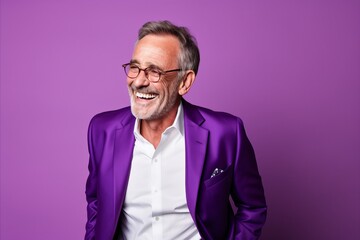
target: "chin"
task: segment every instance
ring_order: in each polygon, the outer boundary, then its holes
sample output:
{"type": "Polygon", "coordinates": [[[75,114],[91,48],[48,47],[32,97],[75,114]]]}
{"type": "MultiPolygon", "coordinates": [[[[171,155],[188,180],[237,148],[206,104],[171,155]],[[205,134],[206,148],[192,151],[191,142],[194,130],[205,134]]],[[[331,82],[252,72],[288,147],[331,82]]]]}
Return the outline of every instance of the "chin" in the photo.
{"type": "Polygon", "coordinates": [[[155,118],[156,118],[154,112],[144,111],[141,110],[132,105],[131,108],[132,113],[136,118],[144,120],[151,120],[155,118]]]}

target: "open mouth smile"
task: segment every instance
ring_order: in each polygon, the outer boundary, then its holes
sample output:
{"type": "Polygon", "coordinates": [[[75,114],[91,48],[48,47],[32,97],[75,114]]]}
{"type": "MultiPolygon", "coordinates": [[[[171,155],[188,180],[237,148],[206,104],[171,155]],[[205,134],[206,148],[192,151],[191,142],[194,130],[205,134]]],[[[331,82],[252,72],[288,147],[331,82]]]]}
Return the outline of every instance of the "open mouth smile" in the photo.
{"type": "Polygon", "coordinates": [[[138,98],[148,100],[154,99],[157,95],[155,94],[145,93],[135,92],[135,96],[138,98]]]}

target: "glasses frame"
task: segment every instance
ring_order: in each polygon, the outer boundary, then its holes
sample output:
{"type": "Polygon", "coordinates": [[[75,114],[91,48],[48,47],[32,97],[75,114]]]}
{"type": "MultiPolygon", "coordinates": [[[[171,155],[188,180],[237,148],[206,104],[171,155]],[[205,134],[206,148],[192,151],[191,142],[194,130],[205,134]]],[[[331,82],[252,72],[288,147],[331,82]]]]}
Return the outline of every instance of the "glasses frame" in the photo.
{"type": "Polygon", "coordinates": [[[122,66],[127,77],[131,79],[133,79],[137,78],[140,74],[141,71],[143,71],[147,80],[149,80],[151,82],[156,83],[160,81],[162,75],[166,75],[167,73],[174,72],[178,72],[184,70],[182,69],[178,69],[166,70],[166,71],[159,69],[156,70],[159,71],[159,77],[157,81],[154,81],[150,80],[148,76],[149,72],[150,69],[154,69],[154,67],[141,68],[138,66],[135,67],[139,69],[139,70],[137,75],[134,77],[130,77],[127,72],[126,69],[126,67],[131,65],[134,63],[125,63],[127,64],[123,64],[122,66]]]}

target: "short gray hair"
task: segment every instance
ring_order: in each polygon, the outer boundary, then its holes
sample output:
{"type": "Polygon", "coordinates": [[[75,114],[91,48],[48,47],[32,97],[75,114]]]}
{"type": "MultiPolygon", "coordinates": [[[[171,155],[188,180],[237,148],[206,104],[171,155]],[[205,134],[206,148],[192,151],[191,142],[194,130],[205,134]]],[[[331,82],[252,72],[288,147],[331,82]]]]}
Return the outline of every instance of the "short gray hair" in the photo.
{"type": "Polygon", "coordinates": [[[147,35],[154,34],[156,35],[161,34],[168,34],[174,36],[179,40],[180,44],[180,53],[178,58],[179,64],[181,69],[186,70],[193,70],[197,74],[198,69],[200,61],[200,55],[196,40],[190,33],[186,27],[177,26],[173,24],[169,21],[152,21],[144,24],[140,29],[138,33],[138,40],[140,40],[147,35]]]}

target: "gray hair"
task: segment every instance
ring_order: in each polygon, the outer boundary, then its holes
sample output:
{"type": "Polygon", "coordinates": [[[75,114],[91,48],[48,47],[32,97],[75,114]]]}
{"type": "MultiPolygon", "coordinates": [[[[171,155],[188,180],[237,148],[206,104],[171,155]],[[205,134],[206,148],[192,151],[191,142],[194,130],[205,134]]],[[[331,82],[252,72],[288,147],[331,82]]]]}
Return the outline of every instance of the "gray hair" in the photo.
{"type": "Polygon", "coordinates": [[[147,35],[154,34],[168,34],[174,36],[179,40],[180,44],[180,53],[178,59],[179,63],[179,67],[184,70],[193,70],[197,74],[198,69],[200,61],[200,55],[196,40],[190,33],[188,29],[184,27],[177,26],[168,21],[152,21],[144,24],[140,29],[138,33],[138,41],[147,35]]]}

